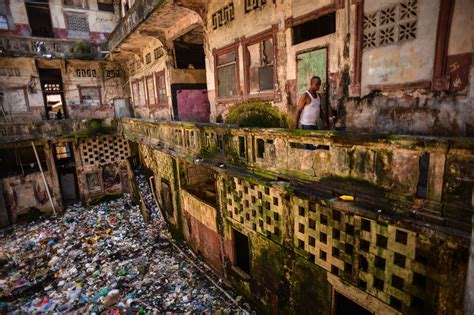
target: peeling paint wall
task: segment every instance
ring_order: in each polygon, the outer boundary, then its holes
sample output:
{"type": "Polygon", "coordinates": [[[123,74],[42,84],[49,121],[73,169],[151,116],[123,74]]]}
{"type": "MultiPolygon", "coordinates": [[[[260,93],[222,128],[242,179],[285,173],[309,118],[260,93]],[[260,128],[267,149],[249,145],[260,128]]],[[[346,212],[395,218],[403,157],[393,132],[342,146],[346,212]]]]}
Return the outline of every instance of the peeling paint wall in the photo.
{"type": "Polygon", "coordinates": [[[115,98],[129,98],[128,89],[123,88],[126,83],[126,73],[118,63],[101,61],[55,60],[27,58],[8,58],[2,57],[0,61],[0,89],[4,94],[3,103],[8,121],[37,121],[46,118],[43,92],[38,69],[60,69],[62,76],[63,92],[69,117],[73,119],[98,118],[114,118],[113,102],[115,98]],[[100,106],[90,106],[80,98],[81,88],[97,87],[100,92],[100,106]]]}
{"type": "MultiPolygon", "coordinates": [[[[393,36],[393,43],[386,46],[380,44],[382,34],[379,30],[379,47],[364,49],[362,61],[362,94],[364,95],[369,93],[368,85],[373,85],[402,83],[424,81],[430,81],[433,75],[433,69],[435,49],[436,33],[435,21],[437,21],[439,9],[439,1],[425,0],[418,1],[416,20],[416,38],[404,41],[398,41],[396,35],[401,37],[400,30],[403,23],[399,11],[394,17],[394,22],[390,21],[383,25],[380,19],[382,9],[391,8],[398,10],[400,1],[396,0],[374,1],[368,0],[364,2],[364,14],[368,15],[379,12],[379,27],[383,29],[384,25],[391,29],[394,25],[394,32],[398,30],[397,34],[393,36]]],[[[370,32],[369,28],[363,32],[370,32]]]]}
{"type": "MultiPolygon", "coordinates": [[[[64,5],[64,0],[54,0],[49,2],[49,6],[53,30],[56,38],[67,39],[79,39],[96,42],[105,42],[108,36],[113,30],[119,20],[117,11],[115,15],[115,13],[98,10],[98,5],[96,0],[87,0],[87,8],[82,8],[64,5]],[[67,25],[67,21],[68,15],[84,16],[86,18],[88,31],[89,34],[84,37],[79,38],[74,33],[68,32],[67,25]]],[[[30,36],[31,30],[24,1],[8,0],[6,4],[8,8],[7,10],[12,21],[9,30],[0,30],[0,33],[22,36],[30,36]]]]}
{"type": "Polygon", "coordinates": [[[116,195],[125,192],[131,192],[128,182],[129,175],[129,171],[127,159],[130,155],[130,151],[127,141],[120,137],[114,136],[102,136],[83,139],[75,143],[74,151],[76,171],[78,175],[78,183],[81,199],[87,203],[95,202],[104,196],[109,195],[116,195]]]}
{"type": "Polygon", "coordinates": [[[94,118],[114,118],[113,100],[116,98],[129,98],[126,88],[124,91],[126,73],[118,63],[89,61],[67,61],[65,71],[66,75],[63,81],[66,87],[64,92],[66,101],[71,118],[75,119],[94,118]],[[95,105],[91,106],[81,99],[81,88],[95,87],[100,89],[100,106],[95,105]]]}
{"type": "MultiPolygon", "coordinates": [[[[41,120],[41,115],[44,111],[44,102],[38,72],[35,64],[35,60],[30,58],[6,58],[2,57],[0,60],[0,92],[3,92],[3,107],[6,113],[8,121],[41,120]],[[10,98],[6,95],[10,93],[15,94],[10,98]]],[[[3,120],[3,116],[0,118],[3,120]]]]}
{"type": "MultiPolygon", "coordinates": [[[[193,170],[206,170],[203,166],[193,165],[193,158],[184,158],[178,146],[171,152],[166,148],[153,148],[141,143],[139,150],[143,160],[156,177],[174,177],[174,193],[180,195],[181,200],[176,211],[182,215],[182,222],[175,221],[175,227],[198,253],[202,254],[214,268],[266,313],[302,313],[314,308],[318,314],[332,314],[336,303],[334,290],[372,312],[390,314],[461,313],[463,305],[462,295],[467,266],[469,237],[452,234],[447,231],[398,218],[383,211],[378,213],[341,201],[332,201],[281,182],[221,168],[215,180],[219,207],[213,207],[188,191],[171,166],[163,166],[162,161],[179,159],[178,165],[186,165],[193,170]],[[249,238],[250,273],[244,272],[238,265],[239,250],[236,246],[235,230],[249,238]]],[[[400,172],[392,178],[385,178],[387,185],[396,191],[398,185],[394,183],[413,171],[417,163],[406,165],[406,161],[411,159],[410,154],[402,151],[392,157],[400,172]]],[[[434,158],[432,173],[444,173],[434,158]]],[[[364,154],[354,154],[355,161],[363,159],[364,154]]],[[[303,161],[309,158],[300,154],[298,159],[303,161]]],[[[371,162],[364,162],[364,167],[370,167],[371,162]]],[[[454,166],[449,169],[463,171],[454,166]]],[[[139,143],[145,139],[136,137],[139,143]]],[[[150,129],[146,134],[154,134],[150,129]]]]}

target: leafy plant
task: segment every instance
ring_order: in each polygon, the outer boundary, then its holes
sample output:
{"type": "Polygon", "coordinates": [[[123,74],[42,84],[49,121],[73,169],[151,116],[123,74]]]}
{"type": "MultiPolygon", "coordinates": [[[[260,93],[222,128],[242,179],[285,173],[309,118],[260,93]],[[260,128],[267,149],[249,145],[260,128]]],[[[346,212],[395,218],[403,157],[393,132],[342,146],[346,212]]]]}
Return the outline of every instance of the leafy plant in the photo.
{"type": "Polygon", "coordinates": [[[274,128],[289,128],[291,124],[290,119],[287,114],[280,112],[278,108],[267,102],[258,101],[252,102],[238,104],[231,108],[229,114],[226,118],[225,123],[237,125],[240,127],[251,127],[274,128]]]}

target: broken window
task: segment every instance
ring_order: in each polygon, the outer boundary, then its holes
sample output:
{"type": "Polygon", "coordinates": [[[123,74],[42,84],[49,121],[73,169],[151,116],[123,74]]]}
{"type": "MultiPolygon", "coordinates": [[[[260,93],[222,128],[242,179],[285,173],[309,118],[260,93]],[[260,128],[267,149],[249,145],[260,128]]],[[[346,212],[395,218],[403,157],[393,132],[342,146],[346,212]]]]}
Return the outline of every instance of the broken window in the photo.
{"type": "Polygon", "coordinates": [[[0,15],[0,29],[6,29],[10,28],[8,26],[8,21],[6,16],[4,15],[0,15]]]}
{"type": "Polygon", "coordinates": [[[146,84],[148,101],[148,105],[154,105],[156,104],[156,100],[154,87],[153,76],[150,76],[146,78],[146,84]]]}
{"type": "Polygon", "coordinates": [[[66,27],[68,31],[68,37],[71,38],[89,39],[89,27],[87,17],[85,14],[67,13],[66,16],[66,27]]]}
{"type": "Polygon", "coordinates": [[[322,16],[318,18],[292,27],[293,37],[293,45],[324,36],[335,33],[336,29],[336,18],[335,11],[326,15],[322,16]]]}
{"type": "Polygon", "coordinates": [[[160,48],[155,48],[154,51],[154,59],[157,60],[163,55],[163,50],[160,48]]]}
{"type": "Polygon", "coordinates": [[[79,87],[79,91],[81,98],[81,104],[85,107],[97,107],[101,106],[100,92],[100,88],[98,87],[79,87]]]}
{"type": "Polygon", "coordinates": [[[175,54],[176,58],[176,65],[178,69],[205,69],[205,56],[204,51],[203,44],[195,43],[188,43],[180,41],[174,41],[175,54]]]}
{"type": "Polygon", "coordinates": [[[52,38],[54,37],[53,28],[51,22],[51,17],[49,4],[49,0],[36,0],[32,1],[25,1],[25,5],[26,9],[32,36],[52,38]]]}
{"type": "MultiPolygon", "coordinates": [[[[78,8],[87,9],[88,7],[88,0],[64,0],[64,5],[66,6],[70,6],[78,8]]],[[[99,2],[101,1],[99,0],[98,0],[99,2]]]]}
{"type": "MultiPolygon", "coordinates": [[[[0,150],[0,178],[30,174],[35,172],[39,172],[39,168],[35,154],[33,149],[30,145],[25,147],[15,147],[11,149],[5,150],[0,150]]],[[[36,148],[38,155],[43,171],[48,171],[46,161],[46,157],[43,146],[36,146],[36,148]]]]}
{"type": "Polygon", "coordinates": [[[249,245],[249,241],[247,236],[234,229],[233,228],[234,242],[235,260],[236,264],[240,269],[250,275],[250,258],[249,245]]]}
{"type": "Polygon", "coordinates": [[[28,112],[29,108],[27,96],[26,88],[18,88],[14,89],[4,90],[3,101],[3,110],[7,112],[14,113],[21,113],[28,112]]]}
{"type": "Polygon", "coordinates": [[[156,79],[157,89],[158,103],[163,104],[167,104],[166,88],[165,79],[165,75],[164,71],[162,71],[155,74],[156,79]]]}
{"type": "Polygon", "coordinates": [[[237,52],[232,50],[231,52],[220,54],[216,56],[216,67],[217,83],[218,97],[228,97],[237,96],[237,86],[236,73],[237,58],[236,60],[237,52]]]}
{"type": "Polygon", "coordinates": [[[98,10],[101,11],[109,12],[114,13],[114,9],[113,0],[99,0],[97,1],[98,5],[98,10]]]}
{"type": "Polygon", "coordinates": [[[273,90],[274,76],[274,47],[272,38],[269,38],[257,43],[247,46],[247,52],[249,57],[247,62],[249,83],[248,91],[250,94],[273,90]]]}
{"type": "Polygon", "coordinates": [[[56,144],[55,148],[56,152],[56,159],[61,160],[59,159],[64,159],[71,158],[71,150],[70,146],[66,143],[62,144],[56,144]]]}

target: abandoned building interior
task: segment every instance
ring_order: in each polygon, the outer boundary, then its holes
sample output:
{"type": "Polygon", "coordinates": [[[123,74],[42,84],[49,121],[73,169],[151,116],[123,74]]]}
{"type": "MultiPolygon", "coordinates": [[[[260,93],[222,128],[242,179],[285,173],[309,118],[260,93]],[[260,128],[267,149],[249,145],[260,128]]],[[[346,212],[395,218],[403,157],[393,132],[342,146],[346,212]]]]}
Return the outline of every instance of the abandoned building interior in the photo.
{"type": "Polygon", "coordinates": [[[27,222],[32,212],[62,215],[73,204],[93,205],[128,194],[136,197],[135,172],[142,171],[174,238],[184,240],[227,285],[244,297],[259,314],[474,314],[474,243],[472,239],[474,207],[474,20],[474,3],[470,0],[0,0],[0,226],[4,229],[27,222]],[[328,130],[297,130],[298,101],[307,91],[313,75],[320,78],[319,98],[322,112],[329,120],[328,130]],[[255,125],[237,125],[228,118],[243,104],[262,117],[286,123],[278,128],[261,128],[259,118],[245,117],[255,125]]]}

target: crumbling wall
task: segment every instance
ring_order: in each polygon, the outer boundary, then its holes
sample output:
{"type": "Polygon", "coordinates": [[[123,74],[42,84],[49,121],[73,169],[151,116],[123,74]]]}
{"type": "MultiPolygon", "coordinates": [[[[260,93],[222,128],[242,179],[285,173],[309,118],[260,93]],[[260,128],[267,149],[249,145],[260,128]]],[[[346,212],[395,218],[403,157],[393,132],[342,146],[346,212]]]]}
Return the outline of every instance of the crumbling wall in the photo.
{"type": "MultiPolygon", "coordinates": [[[[2,100],[3,108],[7,117],[7,121],[25,121],[40,120],[44,112],[44,102],[38,72],[35,63],[35,59],[31,58],[16,58],[0,57],[0,91],[3,95],[2,100]]],[[[3,114],[0,113],[0,120],[4,120],[3,114]]]]}
{"type": "MultiPolygon", "coordinates": [[[[53,212],[53,210],[40,172],[37,172],[25,175],[13,176],[1,179],[3,187],[3,195],[10,223],[15,223],[18,217],[24,215],[28,216],[29,212],[36,210],[43,212],[49,213],[53,212]]],[[[47,184],[54,204],[56,213],[62,210],[62,202],[58,178],[56,173],[51,149],[48,145],[44,144],[47,169],[43,169],[47,184]]]]}
{"type": "MultiPolygon", "coordinates": [[[[104,42],[117,24],[119,19],[113,12],[99,11],[97,1],[93,0],[87,1],[87,8],[67,6],[60,0],[50,1],[49,9],[50,7],[51,21],[56,38],[69,39],[79,39],[73,35],[68,33],[67,24],[66,20],[68,15],[73,14],[86,17],[88,36],[80,39],[98,42],[104,42]]],[[[30,36],[31,30],[24,2],[20,1],[5,1],[8,7],[7,12],[11,13],[12,27],[7,31],[1,30],[1,32],[19,36],[30,36]]]]}
{"type": "Polygon", "coordinates": [[[128,90],[123,88],[125,84],[125,73],[119,64],[114,62],[94,61],[66,61],[65,76],[63,80],[65,87],[65,97],[70,117],[74,119],[99,118],[110,118],[114,117],[114,99],[125,99],[129,97],[128,90]],[[84,97],[84,89],[94,88],[99,90],[100,104],[91,101],[84,97]]]}
{"type": "Polygon", "coordinates": [[[126,140],[118,136],[98,136],[79,140],[74,146],[76,170],[78,175],[78,183],[81,199],[88,203],[97,202],[101,198],[108,195],[117,195],[126,192],[130,192],[130,188],[128,182],[128,174],[127,159],[130,154],[130,149],[126,140]]]}

